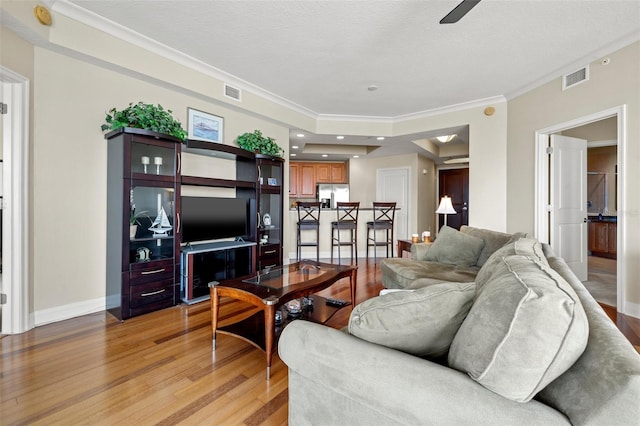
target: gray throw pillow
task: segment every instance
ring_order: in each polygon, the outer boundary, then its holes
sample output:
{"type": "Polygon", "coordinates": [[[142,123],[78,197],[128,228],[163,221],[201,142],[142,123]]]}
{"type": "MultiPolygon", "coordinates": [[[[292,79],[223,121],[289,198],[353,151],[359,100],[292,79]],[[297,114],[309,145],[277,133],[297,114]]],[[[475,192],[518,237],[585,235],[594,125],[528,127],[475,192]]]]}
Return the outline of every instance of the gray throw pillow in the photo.
{"type": "Polygon", "coordinates": [[[519,238],[509,242],[495,251],[484,264],[478,272],[475,281],[477,285],[476,292],[479,293],[481,289],[495,271],[497,265],[501,263],[503,258],[512,255],[520,255],[529,257],[543,263],[548,264],[547,260],[544,254],[541,243],[537,239],[529,238],[519,238]]]}
{"type": "Polygon", "coordinates": [[[475,293],[475,283],[441,283],[413,291],[397,291],[367,300],[354,308],[349,319],[349,333],[364,340],[422,357],[438,357],[446,354],[453,338],[469,310],[475,293]]]}
{"type": "Polygon", "coordinates": [[[572,366],[585,349],[588,337],[588,323],[583,307],[571,286],[547,264],[525,256],[514,255],[503,258],[488,282],[481,289],[468,315],[453,340],[448,357],[449,366],[468,373],[470,377],[488,389],[506,398],[519,402],[528,402],[542,389],[572,366]]]}
{"type": "Polygon", "coordinates": [[[474,236],[484,240],[485,244],[477,260],[477,266],[481,267],[495,251],[506,244],[517,240],[526,236],[526,234],[519,232],[512,234],[504,233],[496,231],[463,225],[460,229],[461,233],[474,236]]]}
{"type": "Polygon", "coordinates": [[[464,234],[448,226],[444,226],[439,232],[435,241],[427,252],[425,258],[428,261],[433,261],[467,267],[475,265],[480,254],[484,246],[484,240],[470,235],[464,234]]]}

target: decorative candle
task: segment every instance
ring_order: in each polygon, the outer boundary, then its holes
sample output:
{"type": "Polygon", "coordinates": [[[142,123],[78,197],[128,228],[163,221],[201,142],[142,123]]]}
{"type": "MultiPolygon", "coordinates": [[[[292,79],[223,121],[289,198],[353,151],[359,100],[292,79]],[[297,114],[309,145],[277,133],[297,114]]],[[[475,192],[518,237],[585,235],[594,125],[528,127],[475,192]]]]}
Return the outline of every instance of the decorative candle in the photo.
{"type": "Polygon", "coordinates": [[[163,161],[162,157],[154,157],[154,163],[156,166],[156,174],[160,175],[160,167],[163,163],[163,161]]]}
{"type": "Polygon", "coordinates": [[[418,243],[419,241],[419,235],[417,234],[412,234],[412,242],[414,243],[418,243]]]}
{"type": "Polygon", "coordinates": [[[147,173],[147,165],[151,164],[150,163],[150,158],[147,156],[142,156],[141,158],[141,162],[143,166],[144,172],[145,173],[147,173]]]}

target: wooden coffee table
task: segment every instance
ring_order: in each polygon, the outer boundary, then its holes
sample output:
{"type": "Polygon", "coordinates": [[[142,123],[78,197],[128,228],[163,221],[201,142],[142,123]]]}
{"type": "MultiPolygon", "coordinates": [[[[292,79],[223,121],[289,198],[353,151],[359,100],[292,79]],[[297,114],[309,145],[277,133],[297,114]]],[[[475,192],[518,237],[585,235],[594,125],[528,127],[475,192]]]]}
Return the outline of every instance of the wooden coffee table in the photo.
{"type": "Polygon", "coordinates": [[[343,306],[332,306],[327,304],[326,299],[315,294],[344,278],[349,278],[350,282],[351,304],[355,303],[355,289],[357,266],[331,264],[305,260],[285,266],[262,271],[247,278],[231,280],[221,283],[215,282],[209,283],[211,300],[212,328],[213,335],[212,348],[216,350],[216,334],[221,333],[236,336],[266,352],[267,369],[266,373],[269,380],[272,357],[279,335],[286,325],[294,319],[303,319],[319,323],[325,323],[343,306]],[[218,327],[218,318],[220,297],[228,297],[250,303],[262,310],[249,317],[223,327],[218,327]],[[290,301],[306,297],[312,301],[312,305],[307,306],[297,316],[290,315],[283,305],[290,301]],[[275,325],[276,310],[281,310],[283,320],[281,324],[275,325]]]}

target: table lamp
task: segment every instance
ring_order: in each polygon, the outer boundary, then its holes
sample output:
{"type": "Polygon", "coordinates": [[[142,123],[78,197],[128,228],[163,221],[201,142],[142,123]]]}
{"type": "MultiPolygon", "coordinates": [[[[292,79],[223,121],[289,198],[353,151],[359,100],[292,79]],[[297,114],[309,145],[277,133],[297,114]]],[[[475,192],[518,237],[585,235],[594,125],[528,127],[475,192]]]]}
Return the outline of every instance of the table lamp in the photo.
{"type": "Polygon", "coordinates": [[[437,208],[436,213],[440,214],[444,214],[444,226],[447,226],[447,215],[450,214],[456,214],[457,212],[453,209],[451,198],[447,196],[443,196],[441,199],[438,209],[437,208]]]}

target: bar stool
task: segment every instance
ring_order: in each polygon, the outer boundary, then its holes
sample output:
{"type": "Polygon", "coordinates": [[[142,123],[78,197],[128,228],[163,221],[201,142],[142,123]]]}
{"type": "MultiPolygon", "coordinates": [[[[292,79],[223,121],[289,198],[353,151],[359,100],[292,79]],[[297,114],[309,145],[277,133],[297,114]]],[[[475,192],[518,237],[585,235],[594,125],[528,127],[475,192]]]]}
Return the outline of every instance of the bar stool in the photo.
{"type": "Polygon", "coordinates": [[[377,259],[377,246],[386,246],[386,257],[389,258],[390,249],[392,254],[393,252],[394,220],[395,218],[396,202],[373,202],[373,221],[367,221],[367,236],[366,257],[369,258],[369,246],[373,247],[374,257],[375,262],[377,259]],[[385,237],[383,241],[377,241],[377,231],[384,230],[385,232],[385,237]],[[373,236],[370,235],[370,231],[373,231],[373,236]]]}
{"type": "Polygon", "coordinates": [[[341,246],[350,246],[351,262],[354,258],[354,248],[355,250],[355,262],[357,265],[357,224],[359,208],[359,202],[337,202],[336,206],[337,216],[337,221],[331,222],[331,263],[333,263],[333,253],[334,247],[338,246],[338,264],[341,260],[341,246]],[[349,230],[349,240],[344,239],[341,232],[349,230]]]}
{"type": "Polygon", "coordinates": [[[319,235],[320,213],[321,202],[298,202],[297,205],[298,220],[297,225],[297,261],[300,261],[302,256],[302,247],[316,247],[316,259],[319,263],[319,235]],[[315,241],[302,242],[302,238],[301,232],[307,230],[316,230],[316,237],[315,241]]]}

